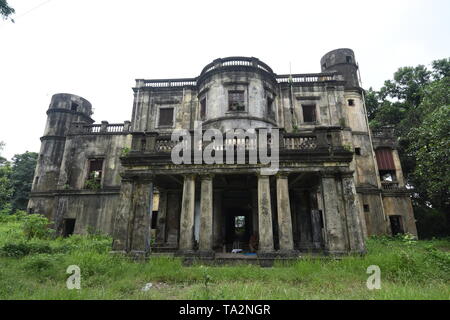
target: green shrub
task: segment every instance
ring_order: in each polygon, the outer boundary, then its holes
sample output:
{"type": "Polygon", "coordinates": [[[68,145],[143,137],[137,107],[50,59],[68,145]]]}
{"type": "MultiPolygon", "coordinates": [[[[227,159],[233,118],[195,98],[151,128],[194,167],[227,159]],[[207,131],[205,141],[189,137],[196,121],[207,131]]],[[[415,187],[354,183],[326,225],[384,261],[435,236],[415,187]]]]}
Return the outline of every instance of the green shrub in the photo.
{"type": "Polygon", "coordinates": [[[50,224],[47,218],[42,215],[38,214],[28,214],[24,220],[23,227],[23,231],[27,239],[37,238],[40,239],[44,239],[48,238],[52,235],[54,231],[48,228],[49,224],[50,224]]]}
{"type": "Polygon", "coordinates": [[[41,243],[19,242],[21,243],[8,243],[1,247],[0,252],[2,256],[13,257],[22,257],[31,254],[37,254],[44,253],[49,254],[53,252],[53,251],[49,244],[41,243]]]}

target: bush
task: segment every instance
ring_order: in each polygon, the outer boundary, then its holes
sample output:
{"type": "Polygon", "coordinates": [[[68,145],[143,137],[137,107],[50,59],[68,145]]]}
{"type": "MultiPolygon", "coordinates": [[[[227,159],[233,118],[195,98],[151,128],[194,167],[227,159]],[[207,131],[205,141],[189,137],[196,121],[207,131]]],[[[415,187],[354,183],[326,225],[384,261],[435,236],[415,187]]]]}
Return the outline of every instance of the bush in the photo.
{"type": "Polygon", "coordinates": [[[44,253],[49,254],[53,252],[52,248],[48,244],[42,243],[19,242],[21,243],[8,243],[3,246],[0,250],[1,256],[14,257],[22,257],[31,254],[37,254],[44,253]]]}
{"type": "Polygon", "coordinates": [[[44,239],[48,238],[53,234],[53,230],[49,229],[48,227],[50,223],[47,218],[39,214],[31,214],[26,216],[24,220],[23,226],[23,230],[26,238],[29,239],[36,238],[40,239],[44,239]]]}

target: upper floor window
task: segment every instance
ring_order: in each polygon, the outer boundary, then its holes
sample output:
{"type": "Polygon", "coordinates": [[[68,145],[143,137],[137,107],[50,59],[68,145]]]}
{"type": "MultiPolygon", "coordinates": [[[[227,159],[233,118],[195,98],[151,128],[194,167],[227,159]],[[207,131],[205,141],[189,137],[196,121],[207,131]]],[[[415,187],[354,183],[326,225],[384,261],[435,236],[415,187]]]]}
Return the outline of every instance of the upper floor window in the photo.
{"type": "Polygon", "coordinates": [[[392,182],[396,181],[396,169],[393,157],[392,150],[389,148],[380,148],[375,150],[376,158],[381,181],[392,182]]]}
{"type": "Polygon", "coordinates": [[[173,126],[174,118],[173,120],[174,112],[174,108],[160,108],[159,111],[158,127],[164,126],[162,127],[171,127],[173,126]]]}
{"type": "Polygon", "coordinates": [[[348,106],[355,106],[355,100],[353,99],[348,99],[348,106]]]}
{"type": "Polygon", "coordinates": [[[245,98],[244,91],[242,90],[235,90],[231,91],[228,91],[228,99],[229,111],[245,111],[245,98]]]}
{"type": "Polygon", "coordinates": [[[103,159],[90,159],[89,161],[88,178],[86,182],[86,188],[89,189],[98,189],[101,187],[101,183],[103,170],[103,159]]]}
{"type": "Polygon", "coordinates": [[[206,98],[202,98],[204,99],[201,99],[200,104],[200,116],[201,120],[205,120],[206,118],[206,98]]]}
{"type": "Polygon", "coordinates": [[[346,62],[348,63],[352,63],[352,57],[350,56],[346,56],[346,62]]]}
{"type": "Polygon", "coordinates": [[[275,113],[274,111],[273,104],[274,100],[270,97],[267,97],[267,113],[269,117],[274,117],[275,113]]]}
{"type": "Polygon", "coordinates": [[[311,123],[316,122],[316,106],[314,105],[302,105],[303,117],[303,122],[307,123],[311,123]]]}
{"type": "Polygon", "coordinates": [[[78,104],[74,102],[71,102],[71,111],[77,111],[78,109],[78,104]]]}

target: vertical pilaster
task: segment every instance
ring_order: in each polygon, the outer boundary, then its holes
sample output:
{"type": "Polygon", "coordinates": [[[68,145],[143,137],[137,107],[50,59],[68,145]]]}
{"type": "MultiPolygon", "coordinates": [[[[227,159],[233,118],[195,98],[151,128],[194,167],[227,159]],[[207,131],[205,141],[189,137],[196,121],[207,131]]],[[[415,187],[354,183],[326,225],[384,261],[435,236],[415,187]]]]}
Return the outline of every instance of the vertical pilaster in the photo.
{"type": "Polygon", "coordinates": [[[360,206],[359,206],[355,188],[353,174],[351,173],[347,173],[342,175],[342,181],[343,197],[346,214],[346,219],[349,243],[350,248],[350,252],[355,253],[362,253],[366,252],[365,247],[364,235],[362,225],[360,218],[360,206]]]}
{"type": "Polygon", "coordinates": [[[120,194],[118,207],[114,214],[113,227],[113,235],[112,252],[121,252],[125,253],[129,251],[129,234],[128,230],[130,217],[132,213],[133,182],[129,179],[122,178],[120,194]]]}
{"type": "Polygon", "coordinates": [[[112,247],[113,251],[127,253],[139,257],[144,257],[150,253],[150,233],[151,213],[153,193],[153,183],[151,177],[140,177],[135,179],[123,178],[122,180],[119,204],[118,208],[115,214],[113,232],[113,243],[112,247]]]}
{"type": "Polygon", "coordinates": [[[194,241],[194,221],[195,199],[195,175],[191,174],[187,174],[184,178],[181,213],[180,220],[180,236],[179,247],[180,253],[192,253],[193,249],[194,241]]]}
{"type": "Polygon", "coordinates": [[[201,180],[200,221],[199,249],[201,255],[213,255],[213,200],[213,179],[212,175],[201,175],[201,180]]]}
{"type": "Polygon", "coordinates": [[[134,214],[130,224],[130,254],[137,256],[144,256],[150,253],[150,238],[151,218],[153,194],[153,182],[150,177],[143,177],[136,180],[135,184],[133,200],[134,214]]]}
{"type": "Polygon", "coordinates": [[[267,175],[258,175],[258,207],[259,229],[259,243],[258,254],[261,255],[274,252],[273,232],[272,219],[270,191],[270,177],[267,175]]]}
{"type": "Polygon", "coordinates": [[[342,199],[338,192],[337,183],[334,174],[330,173],[322,173],[322,193],[324,201],[324,218],[326,237],[326,249],[327,253],[336,254],[342,254],[347,252],[347,240],[344,222],[342,219],[341,207],[342,199]]]}
{"type": "Polygon", "coordinates": [[[276,191],[277,195],[277,205],[278,221],[279,239],[280,251],[283,253],[293,253],[294,248],[292,228],[292,223],[288,183],[288,177],[286,173],[279,173],[276,175],[277,189],[276,191]]]}
{"type": "Polygon", "coordinates": [[[156,243],[162,244],[166,242],[166,232],[167,210],[167,191],[162,189],[160,189],[160,194],[158,210],[157,227],[156,243]]]}

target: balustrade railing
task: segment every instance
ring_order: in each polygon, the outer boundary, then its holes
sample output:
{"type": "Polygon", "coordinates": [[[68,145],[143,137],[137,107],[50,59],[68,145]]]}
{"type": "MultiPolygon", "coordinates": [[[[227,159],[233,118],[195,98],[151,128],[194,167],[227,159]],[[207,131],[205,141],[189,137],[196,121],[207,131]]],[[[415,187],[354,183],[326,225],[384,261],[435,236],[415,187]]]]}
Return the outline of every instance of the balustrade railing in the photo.
{"type": "Polygon", "coordinates": [[[333,73],[319,73],[315,74],[304,74],[282,75],[278,75],[276,78],[277,82],[281,84],[284,83],[303,83],[322,82],[336,80],[337,78],[337,74],[333,73]]]}
{"type": "MultiPolygon", "coordinates": [[[[189,139],[185,137],[179,141],[172,141],[171,136],[166,134],[161,136],[156,132],[149,132],[147,133],[135,133],[135,135],[132,149],[136,151],[148,153],[170,153],[175,146],[180,143],[184,150],[204,150],[207,146],[211,150],[219,151],[234,150],[238,150],[253,151],[263,147],[271,150],[275,145],[273,138],[269,133],[264,142],[259,140],[258,134],[241,136],[226,136],[225,134],[221,140],[214,139],[210,141],[195,140],[192,135],[189,139]],[[265,143],[264,147],[262,143],[265,143]]],[[[330,147],[344,149],[340,144],[334,145],[332,141],[340,141],[340,132],[335,130],[329,131],[323,129],[312,132],[302,133],[287,133],[280,130],[278,144],[280,152],[287,151],[300,151],[329,150],[330,147]],[[337,138],[330,138],[335,135],[337,138]]]]}
{"type": "Polygon", "coordinates": [[[72,124],[70,130],[70,134],[94,134],[117,133],[128,133],[130,130],[130,122],[126,121],[128,122],[117,124],[110,124],[106,122],[102,122],[102,124],[93,124],[81,123],[77,122],[72,124]]]}
{"type": "Polygon", "coordinates": [[[382,189],[385,190],[394,190],[399,189],[399,185],[398,182],[383,181],[382,184],[382,189]]]}

